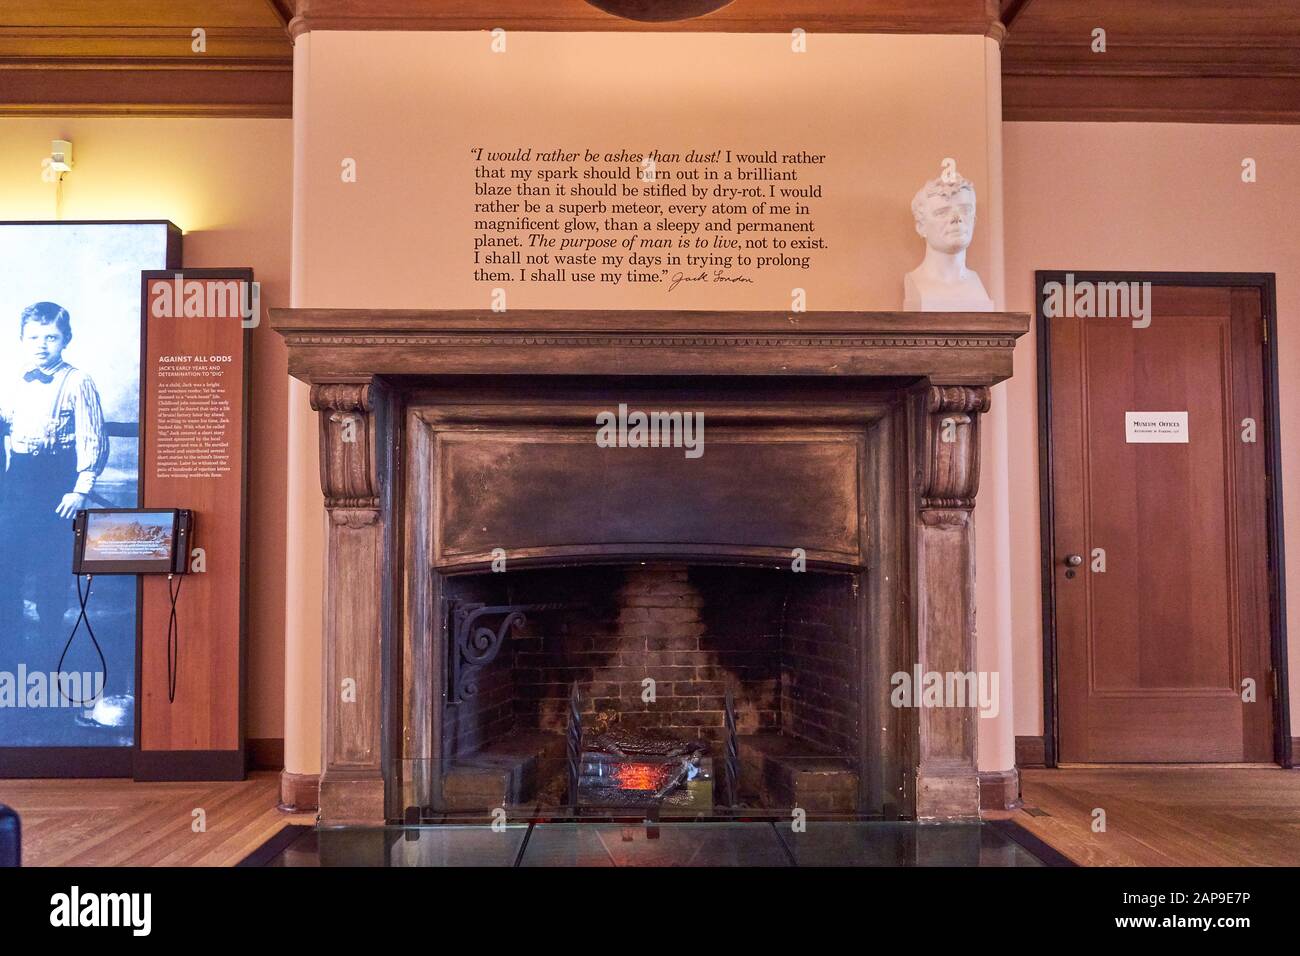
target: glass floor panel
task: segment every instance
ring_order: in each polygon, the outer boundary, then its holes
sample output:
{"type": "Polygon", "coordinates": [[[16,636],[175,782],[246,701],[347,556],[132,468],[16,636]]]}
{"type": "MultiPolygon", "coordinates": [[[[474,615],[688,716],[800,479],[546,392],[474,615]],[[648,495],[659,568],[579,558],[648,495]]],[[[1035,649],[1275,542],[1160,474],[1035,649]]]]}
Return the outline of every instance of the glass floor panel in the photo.
{"type": "Polygon", "coordinates": [[[637,866],[660,867],[724,866],[790,866],[791,861],[772,824],[759,822],[628,824],[544,823],[536,825],[521,862],[521,866],[637,866]]]}
{"type": "Polygon", "coordinates": [[[796,833],[788,822],[688,822],[629,823],[585,822],[516,823],[495,829],[487,824],[325,828],[287,827],[240,865],[248,866],[509,867],[549,867],[832,866],[861,867],[985,866],[1002,867],[1069,865],[1069,861],[1013,823],[989,823],[919,825],[908,822],[807,821],[805,831],[796,833]]]}
{"type": "Polygon", "coordinates": [[[932,866],[1000,867],[1043,866],[1045,862],[993,826],[978,823],[923,826],[899,822],[810,822],[804,832],[795,832],[789,825],[775,828],[798,866],[899,867],[932,866]]]}
{"type": "Polygon", "coordinates": [[[453,867],[463,866],[506,867],[515,866],[529,830],[527,823],[494,830],[489,825],[443,825],[418,827],[334,828],[304,828],[305,832],[266,865],[291,867],[304,866],[453,867]]]}

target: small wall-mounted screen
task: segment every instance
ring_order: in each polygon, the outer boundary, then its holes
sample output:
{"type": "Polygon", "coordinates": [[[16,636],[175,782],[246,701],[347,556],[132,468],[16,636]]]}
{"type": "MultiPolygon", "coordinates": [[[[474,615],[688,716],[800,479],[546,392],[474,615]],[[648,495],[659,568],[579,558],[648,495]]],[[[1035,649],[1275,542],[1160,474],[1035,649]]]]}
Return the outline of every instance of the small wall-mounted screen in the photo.
{"type": "Polygon", "coordinates": [[[173,573],[178,571],[178,538],[188,529],[180,511],[173,509],[146,510],[136,509],[99,509],[82,511],[76,523],[76,544],[73,570],[79,574],[126,574],[173,573]]]}

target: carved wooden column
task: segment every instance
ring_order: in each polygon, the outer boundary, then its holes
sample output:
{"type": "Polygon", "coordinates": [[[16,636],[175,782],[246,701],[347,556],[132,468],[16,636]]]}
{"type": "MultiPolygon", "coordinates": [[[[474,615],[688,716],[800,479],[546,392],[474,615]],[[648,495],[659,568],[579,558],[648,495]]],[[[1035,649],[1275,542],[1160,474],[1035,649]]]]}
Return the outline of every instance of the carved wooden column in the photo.
{"type": "Polygon", "coordinates": [[[321,478],[329,520],[324,607],[322,767],[320,807],[322,823],[383,823],[385,816],[382,746],[382,674],[381,657],[384,527],[380,493],[379,435],[373,410],[374,388],[371,384],[313,384],[310,405],[319,412],[321,478]]]}
{"type": "MultiPolygon", "coordinates": [[[[990,398],[988,387],[932,385],[927,391],[922,422],[922,486],[917,536],[918,660],[920,674],[974,674],[976,667],[974,544],[969,520],[979,482],[979,416],[989,408],[990,398]]],[[[979,795],[976,756],[977,732],[977,698],[967,697],[967,706],[918,707],[919,741],[915,810],[919,819],[972,818],[978,817],[979,795]]],[[[922,688],[912,688],[919,703],[922,688]]]]}

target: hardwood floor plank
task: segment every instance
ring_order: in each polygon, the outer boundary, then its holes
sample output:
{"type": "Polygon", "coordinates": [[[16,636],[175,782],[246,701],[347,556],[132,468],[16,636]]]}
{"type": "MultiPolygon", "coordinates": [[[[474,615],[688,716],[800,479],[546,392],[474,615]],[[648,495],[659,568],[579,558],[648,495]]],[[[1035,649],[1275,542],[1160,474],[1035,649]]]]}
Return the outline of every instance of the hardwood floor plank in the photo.
{"type": "MultiPolygon", "coordinates": [[[[1257,768],[1215,768],[1125,767],[1021,770],[1025,806],[1044,810],[1049,816],[1034,816],[1024,811],[991,813],[985,816],[1012,819],[1079,864],[1093,866],[1300,866],[1300,772],[1257,768]],[[1092,833],[1092,810],[1099,807],[1106,811],[1107,832],[1092,833]]],[[[137,783],[127,780],[0,780],[0,801],[14,807],[22,816],[26,865],[153,866],[232,866],[289,823],[314,823],[314,813],[288,814],[278,811],[278,773],[258,772],[238,783],[137,783]],[[206,832],[191,830],[194,808],[206,810],[206,832]]]]}
{"type": "Polygon", "coordinates": [[[1045,811],[1051,816],[1035,816],[1023,811],[1007,815],[1080,865],[1137,866],[1300,866],[1300,773],[1277,768],[1165,767],[1116,767],[1021,770],[1024,806],[1045,811]],[[1106,811],[1106,832],[1092,832],[1092,812],[1096,807],[1106,811]]]}
{"type": "Polygon", "coordinates": [[[278,772],[256,772],[243,782],[181,783],[139,783],[127,780],[0,780],[0,800],[18,811],[22,819],[24,864],[32,866],[232,866],[289,823],[314,823],[315,813],[287,814],[278,810],[278,772]],[[206,831],[197,833],[192,829],[196,807],[206,812],[206,831]]]}

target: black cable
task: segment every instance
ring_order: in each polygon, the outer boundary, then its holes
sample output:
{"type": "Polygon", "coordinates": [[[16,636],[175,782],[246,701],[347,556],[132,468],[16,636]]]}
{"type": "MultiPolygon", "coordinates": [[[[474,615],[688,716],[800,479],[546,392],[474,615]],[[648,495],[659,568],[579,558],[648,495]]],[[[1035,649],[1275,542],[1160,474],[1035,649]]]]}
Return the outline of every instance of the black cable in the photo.
{"type": "Polygon", "coordinates": [[[178,668],[178,657],[179,627],[177,619],[176,604],[184,577],[168,574],[168,589],[171,602],[167,636],[169,695],[169,703],[174,703],[178,668]],[[172,588],[173,577],[176,581],[176,586],[174,592],[172,588]]]}
{"type": "Polygon", "coordinates": [[[60,695],[76,706],[85,706],[98,698],[107,684],[108,670],[105,656],[95,636],[86,611],[94,575],[86,575],[86,592],[82,594],[81,575],[75,576],[79,599],[80,613],[61,655],[56,670],[56,675],[59,686],[60,695]],[[88,634],[100,659],[103,677],[103,682],[98,692],[91,697],[83,700],[73,700],[64,690],[63,669],[63,662],[80,626],[84,620],[88,634]]]}

